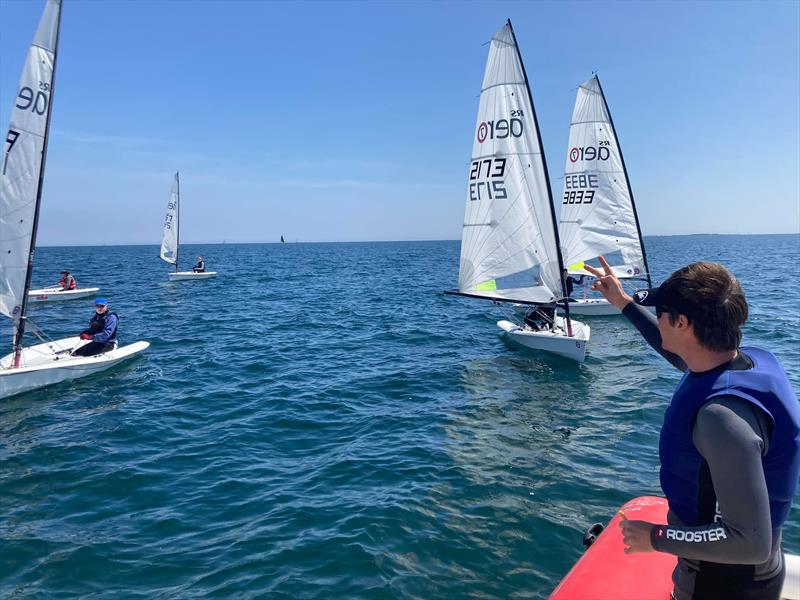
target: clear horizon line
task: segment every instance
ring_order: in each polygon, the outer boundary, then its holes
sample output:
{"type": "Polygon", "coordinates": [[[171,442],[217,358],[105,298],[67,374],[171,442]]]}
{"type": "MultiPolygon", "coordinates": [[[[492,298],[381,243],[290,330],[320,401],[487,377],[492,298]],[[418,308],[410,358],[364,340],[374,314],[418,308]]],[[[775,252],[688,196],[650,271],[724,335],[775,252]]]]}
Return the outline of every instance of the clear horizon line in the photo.
{"type": "MultiPolygon", "coordinates": [[[[454,242],[459,242],[459,239],[425,238],[421,239],[356,240],[300,240],[283,242],[279,241],[230,241],[225,240],[219,241],[190,241],[182,242],[182,245],[216,245],[277,244],[293,244],[297,243],[316,244],[363,243],[375,243],[454,242]]],[[[674,237],[707,236],[785,236],[800,235],[800,231],[796,232],[766,233],[696,233],[674,234],[658,234],[644,235],[643,238],[674,237]]],[[[161,242],[140,243],[105,243],[83,244],[36,244],[40,248],[79,247],[113,247],[136,246],[150,246],[159,247],[161,242]]]]}

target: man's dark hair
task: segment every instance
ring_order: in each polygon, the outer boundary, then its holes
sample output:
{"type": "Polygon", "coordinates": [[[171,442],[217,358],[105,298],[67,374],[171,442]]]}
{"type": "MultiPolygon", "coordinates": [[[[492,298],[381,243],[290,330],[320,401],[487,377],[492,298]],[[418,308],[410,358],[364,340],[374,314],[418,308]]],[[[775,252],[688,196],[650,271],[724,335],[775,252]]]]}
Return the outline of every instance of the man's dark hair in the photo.
{"type": "Polygon", "coordinates": [[[730,351],[738,348],[742,338],[741,327],[748,319],[748,306],[744,293],[735,277],[721,264],[710,262],[695,262],[674,272],[662,285],[681,299],[681,307],[665,306],[664,311],[669,313],[670,323],[674,325],[678,314],[684,314],[692,324],[695,335],[702,346],[713,351],[730,351]]]}

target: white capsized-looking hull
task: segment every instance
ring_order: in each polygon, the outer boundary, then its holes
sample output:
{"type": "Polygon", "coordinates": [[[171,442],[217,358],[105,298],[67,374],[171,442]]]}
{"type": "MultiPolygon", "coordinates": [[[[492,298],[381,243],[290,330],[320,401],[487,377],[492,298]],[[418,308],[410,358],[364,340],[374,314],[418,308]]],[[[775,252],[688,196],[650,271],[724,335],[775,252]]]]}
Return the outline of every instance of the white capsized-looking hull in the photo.
{"type": "Polygon", "coordinates": [[[190,271],[186,272],[175,272],[169,273],[169,281],[192,280],[196,280],[213,278],[217,276],[217,272],[199,272],[197,273],[190,271]]]}
{"type": "Polygon", "coordinates": [[[29,302],[40,302],[63,301],[86,297],[96,294],[101,289],[96,287],[88,288],[78,288],[71,290],[63,290],[58,287],[45,288],[28,291],[29,302]]]}
{"type": "Polygon", "coordinates": [[[556,354],[580,362],[585,362],[586,345],[590,338],[590,326],[571,319],[573,334],[572,338],[566,335],[566,323],[563,317],[555,317],[556,330],[540,331],[534,331],[526,327],[522,327],[507,320],[498,321],[497,325],[506,332],[511,340],[529,349],[541,350],[556,354]]]}
{"type": "Polygon", "coordinates": [[[65,381],[85,377],[110,368],[141,353],[149,347],[149,342],[138,341],[95,356],[84,357],[71,355],[72,350],[87,343],[78,337],[71,337],[23,348],[21,367],[12,369],[13,359],[13,352],[0,359],[0,399],[65,381]]]}

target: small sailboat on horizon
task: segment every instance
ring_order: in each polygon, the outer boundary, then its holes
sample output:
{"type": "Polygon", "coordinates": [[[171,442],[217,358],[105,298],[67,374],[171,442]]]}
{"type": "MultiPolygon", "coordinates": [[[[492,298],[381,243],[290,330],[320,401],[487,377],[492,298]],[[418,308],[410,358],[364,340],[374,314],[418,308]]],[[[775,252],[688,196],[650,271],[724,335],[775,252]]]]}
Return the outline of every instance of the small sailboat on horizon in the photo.
{"type": "MultiPolygon", "coordinates": [[[[641,280],[649,289],[652,284],[633,194],[621,149],[613,122],[598,76],[594,76],[579,86],[571,123],[564,179],[564,189],[560,204],[559,230],[568,275],[591,279],[592,275],[583,266],[603,254],[609,261],[616,275],[623,280],[641,280]]],[[[619,310],[603,298],[592,298],[587,296],[570,302],[570,309],[573,314],[595,316],[621,314],[619,310]]]]}
{"type": "Polygon", "coordinates": [[[527,348],[545,351],[583,362],[590,335],[590,326],[570,319],[557,226],[545,159],[529,84],[510,19],[492,38],[483,81],[469,172],[468,189],[462,235],[458,290],[447,293],[507,303],[528,305],[528,313],[520,324],[501,319],[497,324],[511,340],[527,348]],[[555,316],[556,307],[564,310],[564,316],[555,316]]]}
{"type": "Polygon", "coordinates": [[[160,252],[160,258],[166,262],[175,266],[175,272],[169,273],[168,276],[170,281],[207,279],[217,277],[217,271],[179,271],[178,261],[179,255],[180,209],[180,182],[179,173],[176,171],[172,186],[165,219],[160,252]]]}
{"type": "Polygon", "coordinates": [[[85,377],[107,369],[142,352],[150,346],[148,342],[140,341],[90,356],[75,356],[71,353],[88,342],[76,336],[23,347],[22,342],[29,320],[27,315],[38,220],[40,212],[51,115],[61,17],[61,0],[48,0],[25,62],[0,164],[0,313],[11,318],[13,351],[0,359],[0,399],[65,381],[85,377]]]}

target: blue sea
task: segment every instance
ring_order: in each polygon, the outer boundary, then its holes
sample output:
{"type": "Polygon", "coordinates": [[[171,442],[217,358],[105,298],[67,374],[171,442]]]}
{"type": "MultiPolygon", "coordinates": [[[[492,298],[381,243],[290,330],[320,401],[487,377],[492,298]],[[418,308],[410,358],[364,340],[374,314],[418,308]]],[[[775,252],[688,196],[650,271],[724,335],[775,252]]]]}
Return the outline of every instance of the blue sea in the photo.
{"type": "MultiPolygon", "coordinates": [[[[645,345],[623,317],[591,318],[592,336],[584,365],[510,346],[494,323],[508,312],[487,302],[442,295],[457,282],[459,242],[183,245],[186,268],[199,253],[220,277],[210,281],[169,283],[156,246],[40,248],[36,256],[34,286],[53,284],[62,268],[71,269],[82,286],[99,286],[121,318],[122,343],[146,338],[152,345],[145,355],[93,379],[78,381],[0,401],[0,598],[545,598],[580,555],[583,530],[594,521],[606,522],[620,505],[636,495],[659,494],[657,441],[664,410],[680,375],[645,345]]],[[[800,304],[797,300],[800,235],[777,236],[687,236],[646,238],[649,261],[657,282],[690,261],[705,259],[725,263],[743,283],[752,310],[744,341],[774,351],[800,391],[800,304]]],[[[72,335],[84,328],[94,309],[89,299],[33,307],[30,318],[53,338],[72,335]]],[[[784,532],[785,550],[800,554],[800,505],[797,501],[784,532]]],[[[7,320],[0,331],[9,340],[7,320]]]]}

